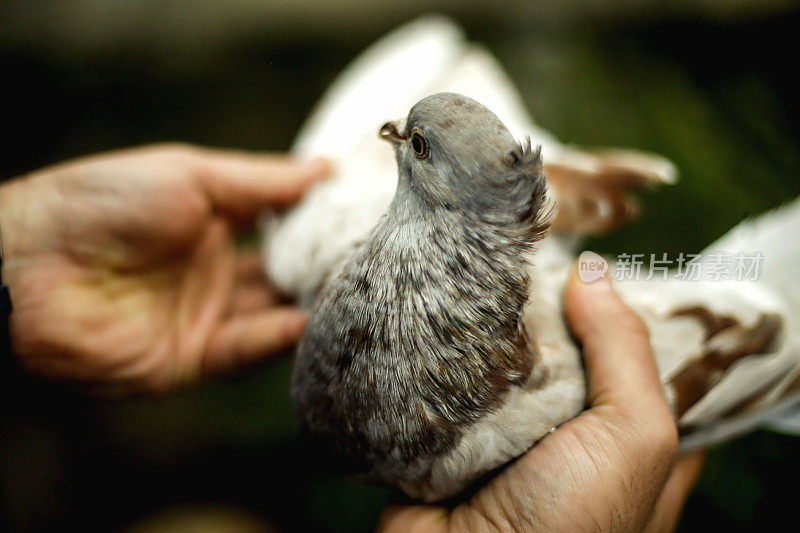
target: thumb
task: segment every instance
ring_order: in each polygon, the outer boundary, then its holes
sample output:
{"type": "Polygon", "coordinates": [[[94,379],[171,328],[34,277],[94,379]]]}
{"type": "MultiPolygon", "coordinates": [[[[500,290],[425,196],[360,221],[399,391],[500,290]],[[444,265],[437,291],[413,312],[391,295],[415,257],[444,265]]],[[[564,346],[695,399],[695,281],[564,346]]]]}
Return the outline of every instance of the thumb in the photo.
{"type": "Polygon", "coordinates": [[[622,412],[639,411],[644,409],[651,413],[669,412],[664,397],[646,326],[641,318],[620,299],[607,276],[588,283],[580,280],[577,274],[577,269],[574,265],[564,293],[564,302],[567,319],[575,336],[582,344],[588,379],[588,400],[591,406],[610,404],[622,412]]]}
{"type": "Polygon", "coordinates": [[[320,158],[307,161],[299,161],[283,155],[264,155],[241,152],[199,148],[193,158],[194,174],[210,198],[215,210],[220,211],[229,216],[240,218],[252,218],[267,207],[285,207],[297,201],[310,186],[329,175],[333,167],[328,160],[320,158]]]}

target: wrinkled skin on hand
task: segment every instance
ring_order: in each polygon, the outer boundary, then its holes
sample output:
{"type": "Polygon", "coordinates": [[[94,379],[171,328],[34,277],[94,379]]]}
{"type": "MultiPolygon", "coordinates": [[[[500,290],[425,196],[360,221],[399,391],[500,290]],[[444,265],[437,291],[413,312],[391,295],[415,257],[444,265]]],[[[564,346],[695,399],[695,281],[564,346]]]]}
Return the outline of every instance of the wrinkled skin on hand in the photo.
{"type": "Polygon", "coordinates": [[[330,171],[324,160],[300,164],[287,158],[220,151],[180,145],[164,145],[99,155],[55,166],[18,178],[0,187],[0,224],[4,249],[3,277],[10,290],[14,309],[10,317],[11,346],[22,368],[45,377],[70,383],[88,392],[117,395],[142,392],[161,392],[208,375],[226,372],[256,362],[292,344],[303,328],[304,316],[294,308],[276,305],[276,299],[263,280],[257,254],[238,251],[234,244],[235,231],[253,220],[265,207],[282,208],[297,200],[310,185],[330,171]]]}
{"type": "Polygon", "coordinates": [[[676,459],[678,441],[676,426],[663,395],[646,328],[642,320],[622,302],[605,279],[588,284],[579,281],[573,272],[564,296],[567,316],[576,338],[582,343],[589,384],[587,410],[548,435],[479,490],[470,500],[451,509],[433,505],[415,505],[389,508],[384,514],[381,526],[384,531],[672,531],[676,525],[686,497],[697,478],[702,462],[700,454],[676,459]]]}

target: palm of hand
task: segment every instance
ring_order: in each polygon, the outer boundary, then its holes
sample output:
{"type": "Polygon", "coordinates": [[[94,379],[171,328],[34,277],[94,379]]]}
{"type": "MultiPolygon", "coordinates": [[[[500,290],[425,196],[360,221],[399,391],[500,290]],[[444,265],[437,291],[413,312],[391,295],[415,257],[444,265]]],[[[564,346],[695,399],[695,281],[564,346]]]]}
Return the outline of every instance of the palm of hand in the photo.
{"type": "MultiPolygon", "coordinates": [[[[322,172],[301,172],[287,192],[273,185],[271,199],[255,193],[252,198],[235,199],[237,192],[247,193],[248,184],[219,182],[232,170],[231,177],[246,176],[256,162],[242,163],[207,159],[233,156],[199,154],[185,148],[150,148],[64,165],[12,185],[16,204],[35,207],[8,217],[11,225],[26,228],[6,235],[6,276],[15,306],[11,319],[12,344],[19,360],[29,369],[105,393],[166,390],[204,374],[225,370],[286,346],[300,330],[303,321],[296,311],[268,307],[274,301],[259,274],[259,262],[235,250],[231,231],[238,220],[252,216],[268,202],[286,203],[322,172]]],[[[282,181],[287,169],[272,161],[282,181]]]]}

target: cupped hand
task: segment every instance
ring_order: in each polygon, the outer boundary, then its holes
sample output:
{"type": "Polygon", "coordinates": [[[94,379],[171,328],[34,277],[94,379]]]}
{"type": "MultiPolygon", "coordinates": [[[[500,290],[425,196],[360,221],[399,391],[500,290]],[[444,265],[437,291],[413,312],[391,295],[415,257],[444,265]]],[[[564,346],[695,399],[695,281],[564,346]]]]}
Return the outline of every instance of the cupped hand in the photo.
{"type": "Polygon", "coordinates": [[[588,409],[547,436],[483,487],[468,501],[452,509],[428,505],[390,507],[384,514],[381,526],[386,531],[671,531],[676,525],[685,500],[699,473],[703,457],[694,455],[676,459],[678,441],[676,427],[663,395],[646,327],[640,318],[621,301],[606,278],[588,284],[579,281],[573,272],[564,296],[567,317],[576,337],[582,344],[588,378],[588,409]]]}
{"type": "Polygon", "coordinates": [[[329,173],[328,164],[320,160],[301,164],[282,156],[266,156],[177,145],[147,147],[95,156],[44,169],[0,186],[0,229],[3,239],[3,280],[9,287],[14,308],[9,323],[12,349],[22,367],[42,376],[74,384],[85,390],[105,394],[165,391],[198,378],[226,372],[259,361],[292,344],[301,332],[305,317],[295,308],[276,305],[276,299],[263,280],[258,254],[236,250],[235,231],[253,221],[265,208],[282,208],[297,200],[309,186],[329,173]]]}

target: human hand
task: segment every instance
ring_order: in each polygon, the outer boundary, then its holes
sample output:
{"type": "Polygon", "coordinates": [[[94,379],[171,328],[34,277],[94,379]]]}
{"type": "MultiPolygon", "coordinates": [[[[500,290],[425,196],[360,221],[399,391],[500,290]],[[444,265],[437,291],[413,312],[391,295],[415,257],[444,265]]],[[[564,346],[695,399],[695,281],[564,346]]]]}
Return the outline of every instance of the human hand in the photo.
{"type": "Polygon", "coordinates": [[[703,458],[698,454],[682,458],[675,463],[678,442],[675,423],[663,395],[646,328],[642,320],[621,301],[606,278],[587,284],[579,281],[574,270],[564,295],[567,317],[575,335],[582,344],[588,377],[588,409],[547,436],[483,487],[468,501],[452,509],[428,505],[418,505],[388,508],[380,525],[386,531],[526,531],[532,530],[563,531],[671,531],[676,525],[685,500],[699,473],[703,458]]]}
{"type": "Polygon", "coordinates": [[[262,278],[258,254],[236,251],[234,231],[253,220],[264,209],[285,207],[299,198],[311,184],[326,175],[330,167],[322,160],[302,164],[281,156],[266,156],[166,144],[98,155],[44,169],[0,186],[0,229],[4,241],[3,280],[9,287],[14,308],[9,321],[12,349],[22,367],[38,375],[75,384],[87,391],[105,394],[166,391],[182,384],[251,364],[293,344],[306,321],[299,310],[279,305],[262,278]]]}

